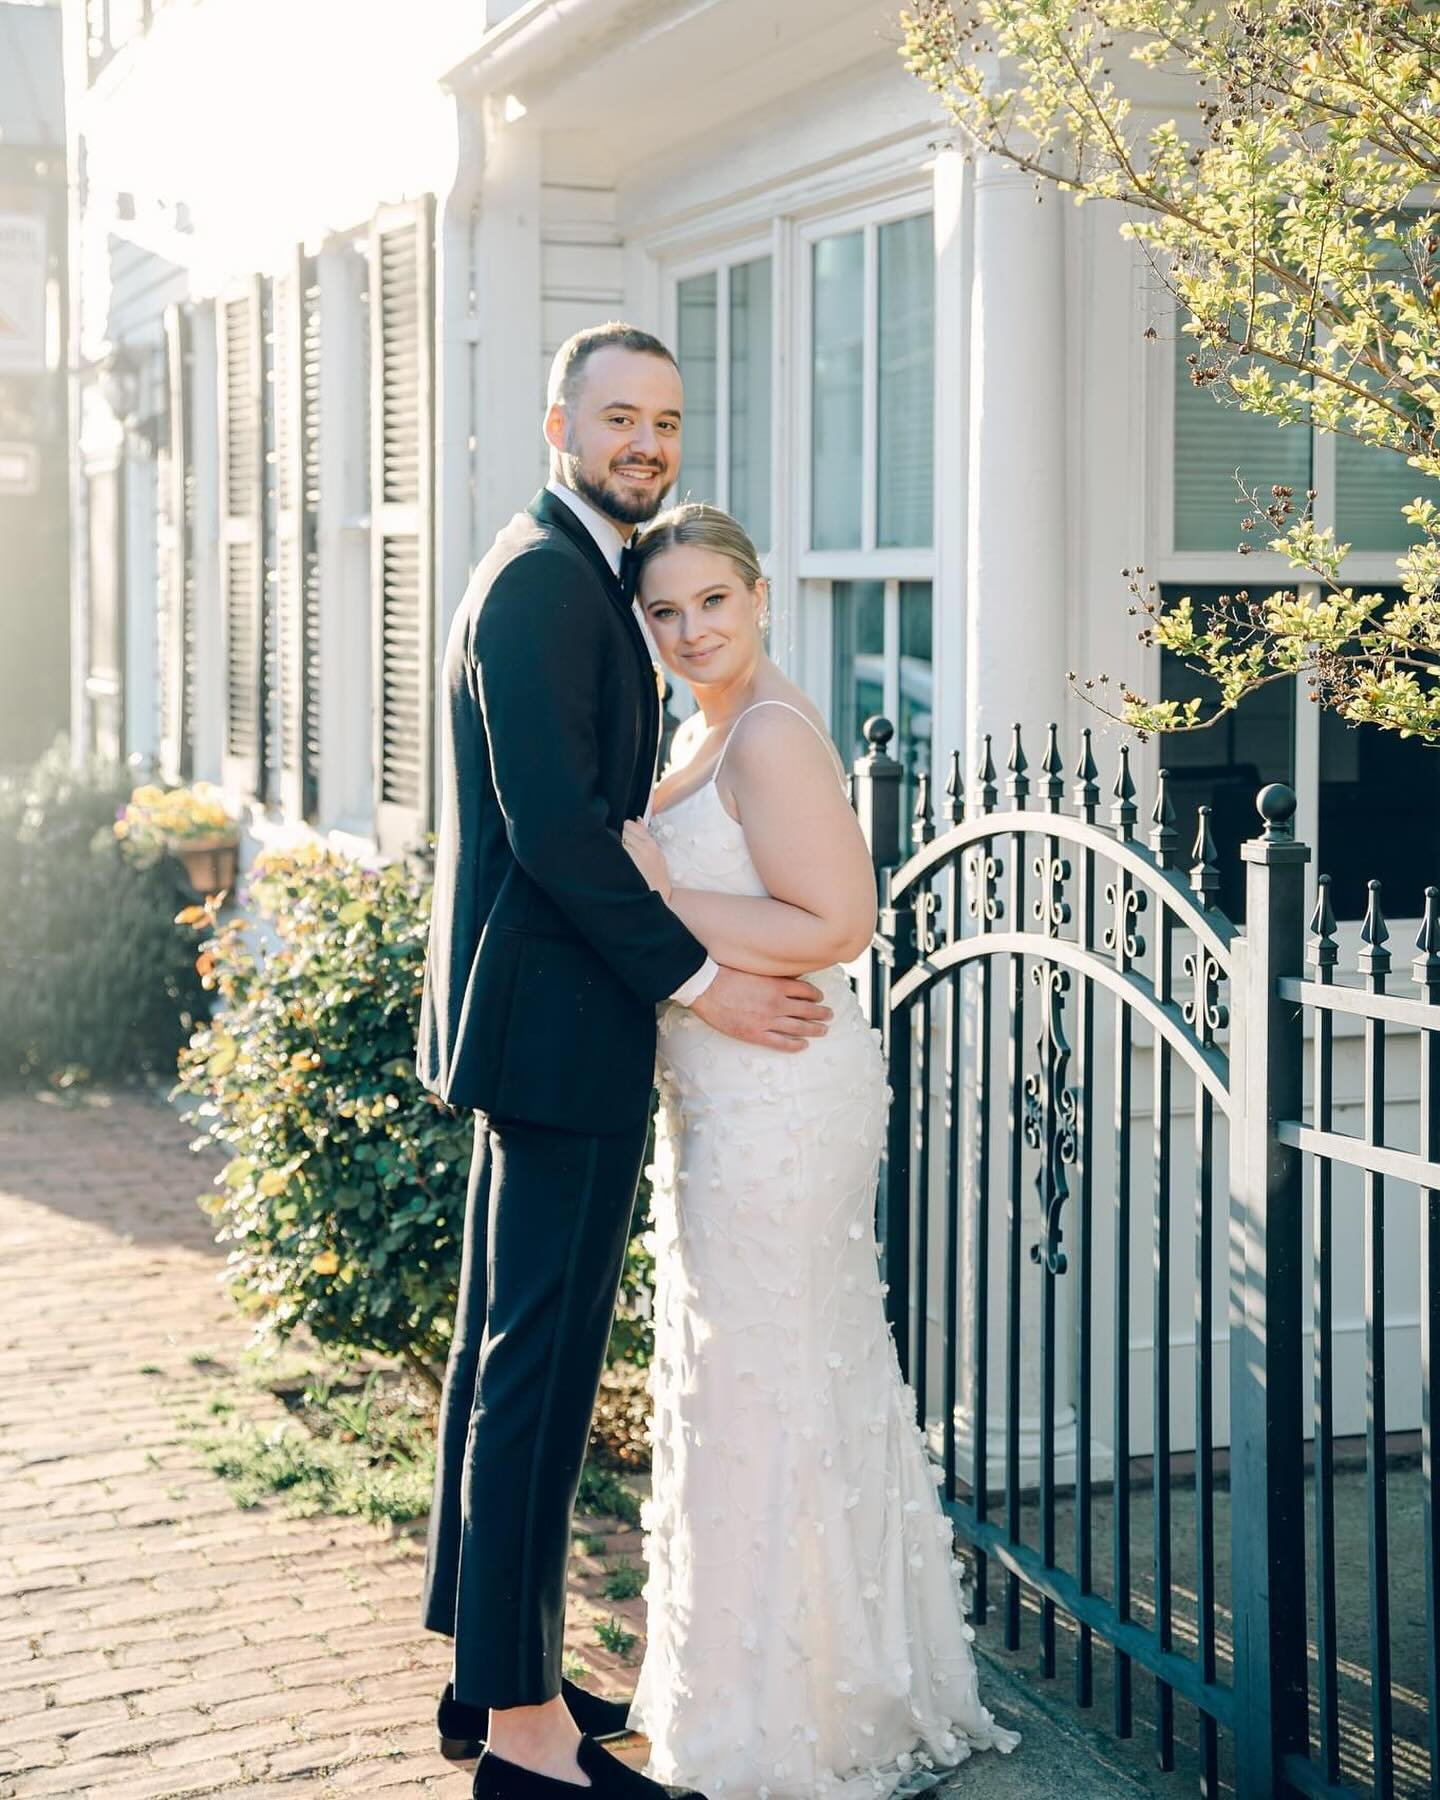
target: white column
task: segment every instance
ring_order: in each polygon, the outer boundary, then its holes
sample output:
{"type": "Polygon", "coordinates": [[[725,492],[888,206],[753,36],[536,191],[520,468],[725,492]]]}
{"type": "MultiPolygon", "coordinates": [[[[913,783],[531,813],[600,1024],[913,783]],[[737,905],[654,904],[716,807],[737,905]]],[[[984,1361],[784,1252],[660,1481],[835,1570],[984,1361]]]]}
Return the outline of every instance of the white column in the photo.
{"type": "Polygon", "coordinates": [[[934,660],[935,694],[932,743],[941,782],[953,748],[965,749],[966,649],[966,587],[968,571],[969,319],[972,261],[973,164],[960,151],[948,148],[936,155],[933,180],[936,284],[935,393],[935,551],[934,660]]]}
{"type": "MultiPolygon", "coordinates": [[[[965,660],[965,774],[968,787],[979,764],[983,734],[991,733],[1002,798],[1012,726],[1022,723],[1033,780],[1049,720],[1063,718],[1066,693],[1066,590],[1065,275],[1063,202],[1051,190],[1039,204],[1031,180],[996,158],[981,158],[971,173],[973,229],[969,294],[969,379],[965,660]]],[[[1005,1141],[1005,968],[995,972],[996,1026],[991,1068],[990,1262],[977,1272],[967,1246],[966,1293],[984,1280],[990,1300],[988,1475],[992,1487],[1003,1478],[1007,1277],[1008,1146],[1005,1141]]],[[[1039,1275],[1027,1252],[1043,1228],[1028,1150],[1022,1180],[1022,1361],[1020,1443],[1023,1481],[1034,1481],[1040,1450],[1039,1275]]],[[[1073,1273],[1057,1278],[1055,1439],[1058,1479],[1073,1477],[1075,1440],[1073,1273]]],[[[1038,995],[1027,980],[1022,1053],[1029,1061],[1038,1028],[1038,995]]],[[[968,1413],[971,1371],[968,1340],[962,1373],[962,1413],[968,1413]]],[[[1001,845],[1003,896],[1009,884],[1011,850],[1001,845]]],[[[976,1019],[968,1020],[966,1056],[973,1056],[976,1019]]],[[[1005,928],[1024,929],[1030,920],[1005,920],[1005,928]]]]}
{"type": "Polygon", "coordinates": [[[974,242],[971,299],[966,686],[967,778],[977,766],[981,735],[991,731],[1001,764],[1014,722],[1025,724],[1032,762],[1039,759],[1045,723],[1062,716],[1065,697],[1065,287],[1063,203],[1052,190],[1039,205],[1030,179],[994,158],[983,158],[973,176],[974,242]]]}
{"type": "Polygon", "coordinates": [[[543,439],[544,391],[541,261],[542,164],[540,130],[525,117],[507,119],[503,102],[493,95],[485,100],[484,177],[478,217],[475,271],[477,348],[475,417],[476,449],[475,550],[479,559],[498,531],[543,482],[545,466],[543,439]]]}

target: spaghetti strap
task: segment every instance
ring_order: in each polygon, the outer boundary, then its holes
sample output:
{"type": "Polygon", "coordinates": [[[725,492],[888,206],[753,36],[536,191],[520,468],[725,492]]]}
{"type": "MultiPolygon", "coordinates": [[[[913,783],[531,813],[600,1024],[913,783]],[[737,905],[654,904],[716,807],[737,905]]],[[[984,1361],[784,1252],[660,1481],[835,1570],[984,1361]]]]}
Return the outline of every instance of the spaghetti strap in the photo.
{"type": "MultiPolygon", "coordinates": [[[[778,706],[790,711],[800,718],[818,737],[838,765],[840,759],[837,752],[828,738],[803,711],[791,703],[776,699],[756,701],[744,709],[731,726],[710,779],[712,783],[717,781],[731,742],[744,718],[762,706],[778,706]]],[[[840,776],[843,785],[847,779],[842,769],[840,776]]]]}

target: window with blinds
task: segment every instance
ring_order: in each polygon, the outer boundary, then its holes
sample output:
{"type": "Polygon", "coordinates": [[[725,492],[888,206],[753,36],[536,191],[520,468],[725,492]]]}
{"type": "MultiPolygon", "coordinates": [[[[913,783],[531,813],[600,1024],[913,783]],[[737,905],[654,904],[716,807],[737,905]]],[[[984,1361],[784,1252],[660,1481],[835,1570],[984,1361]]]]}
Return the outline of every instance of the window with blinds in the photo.
{"type": "Polygon", "coordinates": [[[773,264],[769,255],[749,258],[682,279],[676,285],[676,348],[685,390],[683,457],[677,492],[681,497],[709,502],[733,513],[763,553],[771,544],[773,337],[773,264]]]}
{"type": "Polygon", "coordinates": [[[811,247],[811,548],[817,551],[928,547],[933,541],[935,272],[932,215],[926,212],[820,238],[811,247]]]}
{"type": "MultiPolygon", "coordinates": [[[[1305,423],[1282,427],[1268,418],[1247,412],[1193,382],[1189,354],[1202,355],[1191,338],[1177,334],[1174,380],[1173,479],[1173,549],[1178,552],[1232,552],[1243,538],[1239,523],[1247,512],[1237,479],[1266,498],[1273,484],[1293,487],[1298,502],[1308,488],[1317,488],[1316,516],[1334,522],[1337,538],[1358,552],[1403,553],[1418,537],[1402,517],[1401,507],[1420,496],[1440,501],[1440,484],[1421,477],[1401,453],[1337,434],[1334,439],[1333,477],[1320,477],[1313,429],[1305,423]]],[[[1367,380],[1364,369],[1351,371],[1357,380],[1367,380]]]]}
{"type": "Polygon", "coordinates": [[[1177,551],[1234,552],[1244,537],[1240,525],[1247,512],[1240,485],[1267,497],[1272,485],[1291,486],[1299,502],[1312,483],[1312,433],[1307,425],[1282,426],[1221,399],[1211,388],[1194,386],[1188,355],[1196,352],[1193,339],[1177,335],[1175,358],[1173,447],[1173,548],[1177,551]]]}

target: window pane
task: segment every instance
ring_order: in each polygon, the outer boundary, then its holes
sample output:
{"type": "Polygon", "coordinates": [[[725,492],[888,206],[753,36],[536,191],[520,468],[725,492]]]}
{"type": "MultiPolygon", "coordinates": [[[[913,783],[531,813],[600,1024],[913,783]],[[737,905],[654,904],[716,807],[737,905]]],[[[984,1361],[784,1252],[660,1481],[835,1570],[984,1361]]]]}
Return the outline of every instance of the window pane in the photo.
{"type": "Polygon", "coordinates": [[[678,359],[684,385],[684,414],[682,438],[682,461],[678,487],[679,497],[714,502],[717,498],[716,427],[717,415],[717,276],[713,271],[678,283],[678,359]]]}
{"type": "Polygon", "coordinates": [[[772,260],[767,257],[731,268],[730,277],[729,508],[762,551],[770,547],[772,358],[772,260]]]}
{"type": "MultiPolygon", "coordinates": [[[[1411,528],[1400,514],[1399,507],[1417,498],[1440,499],[1440,485],[1421,476],[1398,452],[1358,442],[1347,436],[1337,436],[1335,446],[1336,482],[1336,536],[1359,550],[1403,552],[1424,535],[1411,528]]],[[[1417,293],[1414,272],[1403,243],[1371,239],[1377,258],[1377,271],[1417,293]]],[[[1401,209],[1390,217],[1408,240],[1420,218],[1420,213],[1401,209]]],[[[1370,388],[1379,387],[1378,378],[1356,363],[1347,373],[1370,388]]],[[[1397,324],[1395,303],[1377,298],[1376,303],[1391,324],[1397,324]]]]}
{"type": "Polygon", "coordinates": [[[1244,535],[1239,527],[1245,513],[1236,479],[1237,469],[1246,486],[1266,496],[1273,484],[1293,487],[1298,501],[1311,484],[1311,431],[1304,425],[1285,427],[1221,401],[1211,390],[1193,386],[1185,356],[1196,350],[1195,339],[1177,335],[1174,400],[1174,550],[1234,551],[1244,535]]]}
{"type": "Polygon", "coordinates": [[[1400,511],[1401,506],[1420,497],[1440,501],[1440,485],[1409,466],[1402,454],[1337,435],[1335,446],[1336,484],[1336,536],[1357,550],[1403,552],[1424,535],[1408,525],[1400,511]]]}
{"type": "Polygon", "coordinates": [[[819,241],[813,249],[812,486],[812,547],[819,549],[857,548],[861,545],[863,398],[864,240],[861,231],[819,241]]]}
{"type": "Polygon", "coordinates": [[[884,583],[877,581],[847,581],[834,583],[832,632],[833,648],[833,728],[836,745],[848,762],[865,750],[862,728],[866,718],[884,711],[884,583]]]}
{"type": "Polygon", "coordinates": [[[933,605],[930,581],[903,581],[899,589],[899,670],[900,711],[897,756],[906,775],[906,817],[914,805],[916,776],[932,771],[933,665],[933,605]]]}
{"type": "Polygon", "coordinates": [[[1331,897],[1338,919],[1359,919],[1365,912],[1369,879],[1381,881],[1383,910],[1392,917],[1417,917],[1423,910],[1425,885],[1440,881],[1440,749],[1368,725],[1352,726],[1328,709],[1321,712],[1319,738],[1319,797],[1315,868],[1332,876],[1331,897]]]}
{"type": "MultiPolygon", "coordinates": [[[[1239,846],[1262,828],[1254,803],[1260,787],[1274,781],[1293,782],[1294,681],[1279,681],[1260,688],[1208,730],[1161,735],[1158,761],[1171,773],[1169,787],[1187,867],[1200,803],[1212,807],[1211,825],[1221,882],[1217,902],[1232,921],[1241,922],[1244,916],[1244,879],[1239,846]]],[[[1217,696],[1216,684],[1162,652],[1160,698],[1168,699],[1202,698],[1207,716],[1217,696]]],[[[1161,590],[1166,606],[1188,591],[1199,615],[1222,591],[1216,588],[1172,588],[1161,590]]],[[[1252,600],[1263,597],[1252,589],[1252,600]]]]}
{"type": "Polygon", "coordinates": [[[934,275],[933,220],[929,213],[881,227],[879,237],[878,543],[883,546],[929,546],[933,533],[934,275]]]}

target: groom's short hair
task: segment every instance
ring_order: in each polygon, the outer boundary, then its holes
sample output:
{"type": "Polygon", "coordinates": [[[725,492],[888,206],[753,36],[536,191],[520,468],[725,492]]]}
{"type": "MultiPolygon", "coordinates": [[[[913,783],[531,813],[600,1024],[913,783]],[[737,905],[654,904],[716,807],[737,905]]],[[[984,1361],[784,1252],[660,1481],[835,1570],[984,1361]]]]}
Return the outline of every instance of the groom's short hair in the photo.
{"type": "Polygon", "coordinates": [[[658,357],[679,368],[674,355],[660,339],[639,327],[620,321],[611,321],[575,332],[557,351],[551,365],[547,391],[547,405],[568,404],[573,400],[584,365],[598,351],[611,347],[658,357]]]}

